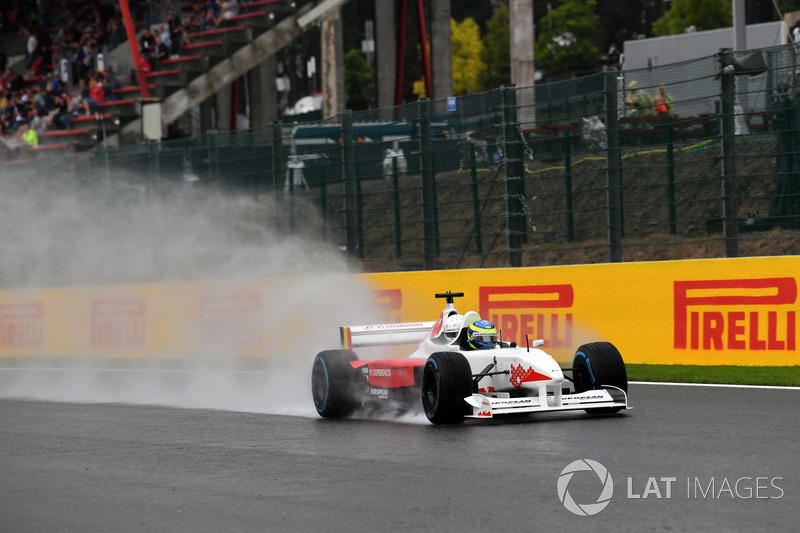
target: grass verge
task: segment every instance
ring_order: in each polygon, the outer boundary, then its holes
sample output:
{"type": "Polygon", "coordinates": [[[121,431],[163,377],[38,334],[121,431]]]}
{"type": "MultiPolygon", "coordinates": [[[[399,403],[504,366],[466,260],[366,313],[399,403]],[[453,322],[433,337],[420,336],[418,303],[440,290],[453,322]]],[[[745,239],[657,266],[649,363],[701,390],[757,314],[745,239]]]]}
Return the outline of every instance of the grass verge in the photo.
{"type": "Polygon", "coordinates": [[[790,386],[800,386],[800,366],[783,367],[751,366],[718,366],[625,364],[629,381],[679,382],[694,383],[707,383],[757,385],[790,386]]]}

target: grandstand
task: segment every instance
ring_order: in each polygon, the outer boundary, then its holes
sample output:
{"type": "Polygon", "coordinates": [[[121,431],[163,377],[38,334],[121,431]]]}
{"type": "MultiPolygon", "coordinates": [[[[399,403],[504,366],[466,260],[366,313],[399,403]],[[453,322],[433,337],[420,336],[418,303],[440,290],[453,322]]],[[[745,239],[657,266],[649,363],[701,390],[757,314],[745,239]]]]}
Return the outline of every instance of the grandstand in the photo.
{"type": "Polygon", "coordinates": [[[169,126],[233,83],[264,60],[297,37],[301,32],[294,20],[314,6],[315,2],[278,0],[239,1],[239,13],[206,21],[207,3],[148,2],[128,0],[139,45],[146,28],[156,37],[166,29],[170,45],[162,59],[145,53],[145,83],[138,83],[119,3],[100,0],[85,2],[69,0],[64,2],[15,3],[2,7],[3,25],[0,40],[7,65],[1,65],[0,88],[9,96],[2,99],[3,138],[1,159],[17,163],[54,154],[89,150],[97,146],[109,147],[136,144],[148,139],[148,131],[156,131],[150,138],[165,138],[169,126]],[[30,109],[38,108],[43,120],[36,127],[40,142],[34,146],[25,145],[18,137],[19,123],[30,121],[30,109]],[[156,115],[162,119],[155,127],[143,124],[144,106],[161,105],[156,115]],[[99,82],[103,85],[102,98],[90,96],[87,92],[99,82]],[[21,108],[22,118],[17,120],[16,114],[23,96],[31,103],[21,108]],[[181,23],[172,27],[169,11],[178,13],[181,23]],[[35,42],[35,54],[29,54],[26,47],[35,42]],[[65,102],[57,102],[55,96],[61,93],[65,102]]]}

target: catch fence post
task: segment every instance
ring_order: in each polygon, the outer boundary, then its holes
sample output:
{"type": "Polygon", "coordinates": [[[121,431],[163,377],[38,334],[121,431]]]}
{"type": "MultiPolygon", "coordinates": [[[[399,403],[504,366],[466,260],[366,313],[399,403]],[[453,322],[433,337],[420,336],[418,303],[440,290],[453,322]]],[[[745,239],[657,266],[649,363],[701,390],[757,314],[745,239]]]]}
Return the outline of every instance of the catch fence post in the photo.
{"type": "Polygon", "coordinates": [[[505,168],[506,224],[507,245],[509,257],[509,266],[514,267],[522,267],[522,239],[524,219],[524,212],[522,208],[522,202],[524,201],[521,183],[522,179],[522,162],[520,156],[520,146],[521,142],[519,138],[517,116],[516,91],[515,87],[505,87],[501,89],[503,117],[503,147],[505,168]]]}
{"type": "Polygon", "coordinates": [[[669,232],[673,235],[677,233],[676,206],[675,187],[674,141],[674,133],[672,117],[668,116],[665,120],[666,130],[666,148],[667,170],[669,215],[669,232]]]}
{"type": "Polygon", "coordinates": [[[430,114],[430,100],[421,100],[418,105],[420,124],[420,159],[422,188],[423,244],[423,262],[425,270],[435,269],[435,259],[437,247],[436,237],[437,233],[436,209],[435,205],[436,199],[432,157],[430,114]]]}
{"type": "Polygon", "coordinates": [[[476,161],[475,146],[470,143],[470,156],[471,178],[471,182],[474,216],[474,227],[476,239],[476,254],[483,254],[482,240],[479,198],[477,178],[476,161]]]}
{"type": "Polygon", "coordinates": [[[567,241],[574,241],[574,222],[573,199],[572,174],[571,163],[571,140],[569,134],[569,130],[565,128],[563,142],[565,177],[566,206],[567,224],[567,241]]]}
{"type": "Polygon", "coordinates": [[[357,227],[357,233],[358,255],[359,259],[365,258],[364,241],[363,208],[363,201],[361,183],[361,172],[360,165],[355,165],[356,183],[356,211],[357,215],[356,219],[357,227]]]}
{"type": "Polygon", "coordinates": [[[283,209],[283,184],[280,180],[285,177],[286,163],[283,146],[282,126],[276,122],[272,127],[273,158],[272,163],[273,187],[273,192],[275,204],[275,225],[276,229],[280,229],[283,223],[281,214],[283,209]]]}
{"type": "Polygon", "coordinates": [[[394,212],[396,257],[402,257],[402,244],[401,219],[398,168],[398,157],[392,157],[392,181],[393,203],[394,212]]]}
{"type": "Polygon", "coordinates": [[[354,157],[352,115],[348,110],[342,116],[342,170],[344,178],[345,202],[345,226],[346,252],[349,257],[358,257],[358,215],[357,182],[354,157]]]}
{"type": "Polygon", "coordinates": [[[619,136],[619,124],[617,94],[617,83],[616,74],[610,73],[605,76],[606,133],[607,137],[606,168],[607,194],[609,262],[622,262],[622,203],[621,180],[621,154],[619,136]]]}
{"type": "MultiPolygon", "coordinates": [[[[738,257],[738,222],[737,218],[738,202],[736,187],[735,138],[735,84],[734,73],[723,67],[721,75],[721,90],[720,95],[722,115],[721,120],[721,158],[722,162],[721,171],[722,192],[723,236],[726,258],[738,257]]],[[[730,65],[733,58],[731,52],[723,53],[722,65],[730,65]]]]}

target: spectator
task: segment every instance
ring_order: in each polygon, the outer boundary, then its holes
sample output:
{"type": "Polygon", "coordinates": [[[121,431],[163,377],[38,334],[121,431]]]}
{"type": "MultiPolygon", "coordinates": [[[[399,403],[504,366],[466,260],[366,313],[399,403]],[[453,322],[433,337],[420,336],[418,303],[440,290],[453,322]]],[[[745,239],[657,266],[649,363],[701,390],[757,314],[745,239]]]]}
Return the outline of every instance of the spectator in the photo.
{"type": "Polygon", "coordinates": [[[139,42],[140,48],[140,52],[143,58],[148,59],[148,60],[155,56],[156,52],[156,42],[155,38],[151,33],[150,27],[146,27],[141,38],[139,42]]]}
{"type": "Polygon", "coordinates": [[[8,84],[8,89],[13,92],[17,92],[21,91],[24,87],[24,78],[18,73],[12,70],[9,71],[10,78],[8,84]]]}
{"type": "Polygon", "coordinates": [[[30,127],[37,135],[42,133],[44,130],[44,123],[39,113],[38,109],[34,108],[30,111],[29,119],[30,119],[29,123],[30,127]]]}
{"type": "MultiPolygon", "coordinates": [[[[170,32],[168,30],[168,26],[164,26],[161,31],[159,35],[161,42],[167,47],[168,55],[172,55],[171,54],[172,45],[170,32]]],[[[157,45],[157,54],[158,52],[158,43],[157,45]]]]}
{"type": "Polygon", "coordinates": [[[56,75],[52,75],[48,83],[48,90],[53,97],[63,94],[63,85],[60,79],[56,75]]]}
{"type": "Polygon", "coordinates": [[[105,100],[118,100],[117,93],[113,92],[121,87],[118,81],[114,72],[113,68],[109,66],[103,73],[105,81],[103,85],[105,94],[105,100]]]}
{"type": "Polygon", "coordinates": [[[67,96],[68,104],[68,110],[66,113],[59,117],[59,122],[63,130],[71,130],[69,119],[80,116],[81,111],[85,110],[85,105],[82,96],[79,94],[70,100],[67,96]]]}
{"type": "Polygon", "coordinates": [[[178,55],[181,53],[184,37],[184,32],[180,17],[175,14],[174,9],[169,9],[166,20],[168,31],[170,36],[171,52],[174,55],[178,55]]]}
{"type": "Polygon", "coordinates": [[[652,101],[650,95],[640,89],[637,81],[633,80],[628,85],[629,92],[624,101],[627,116],[632,117],[653,116],[652,101]]]}
{"type": "Polygon", "coordinates": [[[161,69],[162,63],[166,60],[170,58],[170,48],[157,35],[156,40],[156,53],[155,62],[158,68],[161,69]]]}
{"type": "Polygon", "coordinates": [[[69,121],[68,123],[70,106],[71,103],[68,95],[64,94],[60,94],[54,97],[56,112],[52,119],[52,123],[60,129],[69,129],[69,121]]]}
{"type": "Polygon", "coordinates": [[[37,36],[37,32],[34,30],[28,30],[28,41],[27,39],[25,66],[27,69],[31,69],[34,63],[40,52],[39,47],[39,42],[37,36]]]}
{"type": "Polygon", "coordinates": [[[667,93],[665,87],[662,85],[657,88],[657,95],[654,102],[655,116],[661,118],[669,117],[673,115],[674,108],[672,98],[667,93]]]}
{"type": "Polygon", "coordinates": [[[217,25],[217,21],[219,10],[219,6],[215,0],[210,0],[205,4],[204,11],[204,18],[200,22],[202,29],[214,29],[217,25]]]}
{"type": "Polygon", "coordinates": [[[87,42],[81,46],[73,58],[73,62],[75,79],[82,83],[85,79],[94,69],[94,53],[91,42],[87,42]]]}
{"type": "Polygon", "coordinates": [[[105,96],[103,81],[103,77],[101,73],[97,73],[91,78],[91,83],[89,89],[89,99],[94,101],[93,107],[96,108],[97,104],[104,102],[105,96]]]}
{"type": "Polygon", "coordinates": [[[25,143],[20,146],[24,146],[26,145],[31,148],[38,146],[38,136],[35,130],[27,124],[22,124],[19,129],[18,134],[19,139],[25,143]]]}
{"type": "Polygon", "coordinates": [[[229,20],[233,17],[239,15],[239,5],[237,0],[226,0],[221,4],[220,16],[216,18],[215,22],[215,26],[219,27],[220,25],[229,20]]]}
{"type": "Polygon", "coordinates": [[[127,36],[123,25],[118,17],[113,17],[108,23],[107,30],[110,50],[127,41],[127,36]]]}

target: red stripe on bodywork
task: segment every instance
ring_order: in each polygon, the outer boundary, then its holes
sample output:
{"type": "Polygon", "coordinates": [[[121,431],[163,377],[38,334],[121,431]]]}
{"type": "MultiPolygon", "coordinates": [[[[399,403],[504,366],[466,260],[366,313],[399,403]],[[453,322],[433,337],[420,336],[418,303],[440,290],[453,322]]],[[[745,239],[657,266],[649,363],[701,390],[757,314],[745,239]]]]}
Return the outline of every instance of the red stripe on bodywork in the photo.
{"type": "Polygon", "coordinates": [[[369,384],[377,387],[390,388],[404,387],[414,385],[414,368],[421,367],[425,364],[426,359],[422,358],[401,358],[397,359],[386,359],[369,362],[368,375],[369,384]]]}

